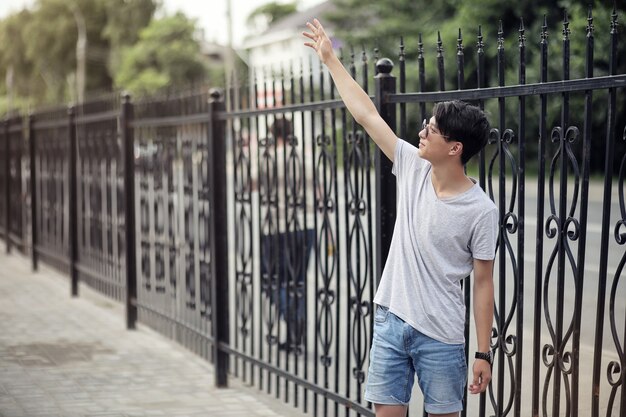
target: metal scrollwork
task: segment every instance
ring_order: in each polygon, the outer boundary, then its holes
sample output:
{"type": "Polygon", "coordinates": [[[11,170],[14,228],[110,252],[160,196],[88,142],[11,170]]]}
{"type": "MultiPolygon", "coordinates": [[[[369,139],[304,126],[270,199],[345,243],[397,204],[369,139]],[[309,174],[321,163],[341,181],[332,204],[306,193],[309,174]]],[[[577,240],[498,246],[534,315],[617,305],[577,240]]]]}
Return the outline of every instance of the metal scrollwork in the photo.
{"type": "Polygon", "coordinates": [[[359,130],[355,132],[350,132],[347,137],[348,155],[347,159],[348,165],[344,168],[348,170],[347,194],[350,217],[348,226],[349,232],[347,244],[348,261],[348,276],[350,280],[352,296],[350,300],[351,312],[352,355],[355,361],[352,371],[353,377],[359,385],[363,383],[365,378],[365,373],[367,346],[370,339],[370,330],[369,321],[372,315],[373,305],[366,292],[371,279],[371,246],[366,233],[370,210],[368,202],[369,154],[369,144],[363,132],[359,130]]]}
{"type": "Polygon", "coordinates": [[[316,164],[316,182],[315,186],[318,216],[322,218],[318,231],[318,265],[323,286],[317,289],[317,297],[320,307],[318,313],[317,328],[318,340],[321,348],[320,363],[327,368],[332,364],[331,347],[333,343],[334,328],[335,324],[333,320],[332,309],[335,303],[336,297],[335,290],[331,288],[335,278],[336,264],[337,260],[334,254],[337,242],[333,225],[333,220],[336,205],[334,188],[336,179],[335,152],[333,143],[330,137],[326,135],[317,135],[316,142],[319,152],[316,164]]]}
{"type": "Polygon", "coordinates": [[[235,177],[234,186],[236,219],[235,224],[235,248],[236,288],[237,296],[240,302],[236,303],[239,322],[239,331],[245,341],[251,331],[252,293],[252,247],[251,232],[252,228],[251,205],[251,193],[252,189],[250,156],[247,141],[240,136],[235,142],[235,177]]]}
{"type": "MultiPolygon", "coordinates": [[[[617,292],[626,264],[626,251],[622,256],[616,269],[610,289],[609,302],[609,319],[612,339],[621,362],[613,361],[609,362],[606,371],[606,376],[610,386],[610,391],[607,409],[607,416],[612,415],[613,409],[620,389],[625,391],[624,382],[624,368],[626,365],[626,354],[624,345],[620,341],[620,333],[618,329],[616,313],[620,309],[615,307],[617,302],[622,301],[618,295],[617,292]]],[[[622,231],[626,225],[626,202],[624,190],[626,183],[626,154],[622,159],[620,166],[618,184],[619,194],[619,219],[616,223],[614,229],[614,237],[617,244],[622,245],[626,244],[626,232],[622,231]]],[[[623,139],[626,140],[626,127],[623,133],[623,139]]],[[[624,392],[622,392],[622,401],[624,397],[624,392]]],[[[622,341],[625,335],[622,332],[622,341]]]]}
{"type": "Polygon", "coordinates": [[[266,327],[266,341],[270,346],[278,343],[279,302],[274,302],[280,297],[279,266],[278,261],[279,257],[278,214],[278,185],[276,161],[276,144],[274,138],[267,137],[259,140],[260,153],[259,160],[259,200],[261,208],[261,232],[262,236],[261,255],[261,290],[264,300],[262,310],[263,319],[266,327]]]}
{"type": "Polygon", "coordinates": [[[574,357],[568,346],[571,342],[574,326],[573,317],[565,324],[563,314],[565,271],[565,263],[569,263],[575,292],[581,291],[578,279],[578,266],[569,242],[578,240],[580,236],[580,222],[575,216],[579,195],[580,171],[572,146],[578,139],[580,134],[577,127],[571,126],[566,129],[558,126],[551,131],[551,141],[559,146],[550,164],[549,191],[550,214],[545,223],[545,234],[550,239],[555,239],[555,245],[549,257],[546,268],[542,294],[543,299],[544,317],[551,341],[544,345],[543,352],[549,352],[552,357],[549,361],[544,358],[544,364],[548,369],[544,384],[542,399],[543,414],[548,415],[547,395],[551,386],[557,399],[561,392],[561,380],[563,384],[567,416],[571,401],[571,379],[575,366],[574,357]],[[557,284],[556,317],[551,317],[549,291],[555,261],[558,265],[557,284]],[[573,192],[568,205],[567,194],[568,173],[571,168],[574,178],[573,192]],[[558,168],[560,177],[560,190],[558,210],[555,195],[555,176],[558,168]]]}
{"type": "Polygon", "coordinates": [[[494,309],[495,321],[495,326],[492,330],[491,346],[494,351],[496,360],[498,354],[502,355],[502,360],[495,362],[499,378],[498,386],[489,385],[489,397],[494,410],[501,410],[502,415],[507,415],[513,407],[515,396],[516,374],[522,370],[515,369],[515,359],[519,349],[517,337],[510,328],[516,314],[520,314],[518,308],[519,274],[517,263],[517,258],[510,236],[518,234],[519,224],[518,216],[514,211],[518,203],[517,196],[518,166],[510,147],[516,137],[512,129],[506,129],[502,132],[496,128],[492,128],[489,134],[488,143],[496,146],[489,163],[487,188],[490,198],[495,201],[499,208],[501,214],[500,235],[497,246],[497,250],[499,254],[499,284],[502,288],[494,309]],[[513,283],[511,303],[507,303],[504,287],[508,281],[513,283]],[[500,171],[496,174],[499,179],[497,201],[494,189],[494,182],[493,178],[497,162],[500,171]],[[505,266],[508,262],[511,266],[513,279],[507,279],[505,266]],[[506,372],[508,376],[509,393],[504,393],[505,377],[506,372]],[[511,180],[510,185],[506,184],[504,180],[508,169],[511,180]],[[510,194],[507,203],[507,193],[510,194]]]}

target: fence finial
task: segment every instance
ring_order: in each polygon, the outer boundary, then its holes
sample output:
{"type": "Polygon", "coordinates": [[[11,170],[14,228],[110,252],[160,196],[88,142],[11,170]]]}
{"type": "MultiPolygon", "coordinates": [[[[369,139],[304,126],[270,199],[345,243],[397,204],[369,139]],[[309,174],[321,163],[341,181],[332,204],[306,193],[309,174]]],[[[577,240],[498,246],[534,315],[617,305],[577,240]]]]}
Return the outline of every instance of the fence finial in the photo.
{"type": "Polygon", "coordinates": [[[463,45],[462,33],[461,28],[458,29],[457,48],[457,55],[463,55],[464,46],[463,45]]]}
{"type": "Polygon", "coordinates": [[[543,23],[541,33],[541,43],[547,43],[548,34],[547,29],[548,28],[547,23],[547,18],[545,14],[544,13],[543,19],[543,23]]]}
{"type": "Polygon", "coordinates": [[[563,39],[564,41],[569,40],[570,31],[569,27],[569,23],[568,14],[567,10],[564,11],[563,29],[562,31],[563,35],[563,39]]]}
{"type": "Polygon", "coordinates": [[[393,69],[394,65],[392,61],[388,58],[380,58],[376,63],[377,74],[390,74],[393,69]]]}
{"type": "Polygon", "coordinates": [[[418,59],[423,59],[423,46],[422,33],[420,32],[418,36],[418,59]]]}
{"type": "Polygon", "coordinates": [[[588,9],[588,14],[587,21],[588,23],[586,28],[587,32],[587,36],[588,38],[593,36],[594,27],[593,22],[592,6],[593,5],[589,4],[588,9]]]}
{"type": "Polygon", "coordinates": [[[400,38],[400,42],[399,49],[400,47],[399,57],[399,61],[404,61],[405,59],[405,53],[404,51],[405,47],[403,37],[402,35],[400,38]]]}
{"type": "Polygon", "coordinates": [[[503,33],[504,35],[503,29],[503,25],[502,20],[499,21],[498,32],[497,41],[498,45],[498,49],[504,49],[504,38],[503,33]]]}
{"type": "Polygon", "coordinates": [[[613,34],[617,34],[618,32],[617,28],[618,24],[617,18],[618,18],[616,5],[616,1],[614,0],[613,5],[613,10],[611,16],[611,29],[610,33],[613,34]]]}
{"type": "Polygon", "coordinates": [[[524,22],[522,17],[520,17],[519,36],[519,47],[524,47],[525,45],[526,38],[525,35],[525,29],[524,22]]]}
{"type": "Polygon", "coordinates": [[[211,88],[209,91],[210,100],[208,101],[213,102],[217,102],[221,101],[223,94],[222,90],[218,88],[211,88]]]}
{"type": "Polygon", "coordinates": [[[441,36],[440,31],[438,31],[437,50],[437,57],[442,57],[443,55],[443,49],[441,36]]]}
{"type": "Polygon", "coordinates": [[[477,43],[477,53],[480,54],[484,53],[484,45],[482,31],[482,27],[480,24],[478,28],[477,43]]]}

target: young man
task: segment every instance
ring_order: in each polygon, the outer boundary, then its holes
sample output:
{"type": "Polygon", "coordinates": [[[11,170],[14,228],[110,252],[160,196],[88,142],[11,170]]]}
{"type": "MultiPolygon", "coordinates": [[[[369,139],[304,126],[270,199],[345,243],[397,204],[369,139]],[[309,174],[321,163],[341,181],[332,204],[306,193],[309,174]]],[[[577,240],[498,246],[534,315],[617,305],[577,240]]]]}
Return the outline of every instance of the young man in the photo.
{"type": "Polygon", "coordinates": [[[465,175],[464,164],[486,144],[490,125],[481,109],[459,101],[438,103],[429,121],[424,120],[418,149],[398,138],[379,115],[371,100],[345,69],[332,50],[331,43],[320,22],[315,18],[314,23],[307,22],[308,32],[302,33],[312,41],[304,43],[316,51],[320,59],[327,67],[346,106],[357,122],[362,125],[378,146],[393,163],[393,172],[396,176],[398,193],[396,223],[388,258],[374,301],[377,307],[365,399],[374,403],[377,417],[405,416],[415,376],[424,395],[425,408],[430,416],[457,416],[461,410],[467,374],[464,352],[464,324],[465,308],[461,280],[474,270],[474,314],[477,336],[477,349],[469,391],[473,394],[484,392],[491,378],[491,361],[490,338],[494,304],[492,271],[496,247],[498,220],[497,208],[476,183],[465,175]]]}

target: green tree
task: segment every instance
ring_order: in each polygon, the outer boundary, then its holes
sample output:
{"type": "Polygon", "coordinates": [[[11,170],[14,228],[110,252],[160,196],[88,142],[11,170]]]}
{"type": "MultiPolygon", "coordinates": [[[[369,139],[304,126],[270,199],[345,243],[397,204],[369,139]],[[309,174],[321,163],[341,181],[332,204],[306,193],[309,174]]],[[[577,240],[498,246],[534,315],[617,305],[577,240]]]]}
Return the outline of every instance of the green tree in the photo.
{"type": "MultiPolygon", "coordinates": [[[[445,68],[445,89],[457,89],[457,40],[461,29],[464,49],[464,89],[477,87],[477,32],[480,25],[484,41],[486,86],[498,86],[497,62],[499,22],[503,29],[505,56],[505,81],[507,85],[518,84],[519,59],[518,55],[520,17],[523,18],[526,41],[526,83],[540,82],[540,59],[538,47],[545,15],[548,26],[549,44],[548,81],[562,80],[563,19],[567,10],[570,31],[571,71],[570,78],[584,78],[587,16],[587,3],[580,0],[547,0],[538,5],[534,0],[520,0],[513,2],[502,2],[498,0],[445,0],[435,3],[422,0],[335,0],[336,11],[326,18],[336,27],[334,35],[346,43],[365,47],[369,52],[375,47],[380,49],[379,55],[389,57],[397,63],[400,37],[404,40],[407,65],[407,91],[418,91],[417,53],[418,39],[422,35],[426,74],[425,91],[439,90],[437,64],[437,38],[441,35],[445,68]]],[[[595,36],[594,75],[606,75],[608,66],[609,24],[613,6],[599,0],[593,0],[595,36]]],[[[532,153],[537,129],[539,107],[531,99],[527,111],[528,148],[532,153]]],[[[594,104],[594,131],[601,132],[606,121],[606,101],[598,98],[604,93],[596,93],[594,104]]],[[[596,148],[592,153],[592,170],[601,171],[603,167],[602,137],[593,137],[596,148]]],[[[515,129],[517,122],[517,99],[511,98],[506,100],[506,126],[515,129]]],[[[560,124],[560,100],[550,100],[548,127],[560,124]]],[[[579,119],[584,107],[581,94],[573,95],[570,103],[572,117],[579,119]]],[[[626,73],[626,45],[620,40],[618,54],[618,73],[626,73]]],[[[409,131],[416,132],[421,115],[409,114],[409,131]]],[[[486,103],[495,124],[498,113],[497,101],[491,100],[486,103]]],[[[626,16],[626,4],[619,3],[617,12],[622,22],[626,16]]],[[[624,114],[625,98],[621,94],[618,99],[618,114],[624,114]]],[[[618,130],[624,129],[624,120],[618,119],[618,130]]],[[[527,161],[535,162],[535,155],[527,155],[527,161]]],[[[618,147],[623,147],[622,141],[618,141],[618,147]]],[[[581,129],[580,120],[575,120],[581,129]]]]}
{"type": "Polygon", "coordinates": [[[6,98],[4,102],[0,103],[0,115],[10,108],[17,108],[26,105],[24,97],[37,97],[45,86],[40,78],[36,76],[33,63],[24,53],[27,44],[28,38],[25,28],[31,17],[31,13],[27,9],[9,16],[0,22],[0,75],[2,80],[7,80],[11,85],[0,83],[0,90],[6,98]],[[11,72],[12,76],[6,78],[11,72]]]}
{"type": "Polygon", "coordinates": [[[207,75],[205,66],[200,54],[200,45],[194,38],[195,22],[178,12],[176,15],[152,21],[140,34],[138,42],[123,53],[120,68],[115,77],[115,85],[119,88],[127,89],[136,94],[147,94],[166,88],[173,88],[186,86],[205,81],[207,75]]]}
{"type": "MultiPolygon", "coordinates": [[[[58,103],[76,98],[77,58],[77,40],[80,27],[84,23],[87,42],[86,53],[86,92],[92,94],[103,91],[110,91],[113,85],[112,69],[117,68],[119,50],[137,40],[139,30],[146,26],[151,19],[156,7],[156,0],[38,0],[32,8],[9,16],[0,22],[0,74],[6,75],[12,67],[14,103],[23,106],[27,103],[35,105],[47,102],[58,103]]],[[[6,86],[2,85],[0,91],[6,91],[6,86]]]]}
{"type": "Polygon", "coordinates": [[[140,30],[148,26],[152,19],[157,7],[155,0],[135,0],[131,1],[123,0],[107,0],[105,4],[107,15],[107,21],[102,33],[103,38],[108,39],[110,46],[109,71],[112,75],[120,65],[122,49],[138,42],[140,30]]]}

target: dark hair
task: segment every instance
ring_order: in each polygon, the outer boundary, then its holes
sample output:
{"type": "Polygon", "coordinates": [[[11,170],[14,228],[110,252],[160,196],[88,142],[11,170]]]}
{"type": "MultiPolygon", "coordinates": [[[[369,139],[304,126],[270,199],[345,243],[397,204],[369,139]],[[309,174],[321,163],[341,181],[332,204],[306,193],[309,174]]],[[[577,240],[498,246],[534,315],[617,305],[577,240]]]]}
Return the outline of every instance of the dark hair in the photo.
{"type": "Polygon", "coordinates": [[[442,135],[446,136],[448,141],[457,141],[463,143],[463,149],[460,162],[464,165],[487,144],[490,128],[489,123],[485,114],[480,108],[458,100],[436,103],[433,109],[433,113],[438,129],[442,135]]]}

